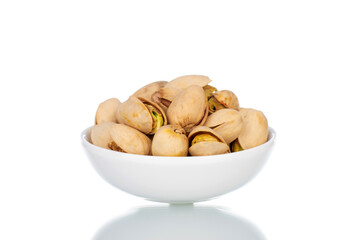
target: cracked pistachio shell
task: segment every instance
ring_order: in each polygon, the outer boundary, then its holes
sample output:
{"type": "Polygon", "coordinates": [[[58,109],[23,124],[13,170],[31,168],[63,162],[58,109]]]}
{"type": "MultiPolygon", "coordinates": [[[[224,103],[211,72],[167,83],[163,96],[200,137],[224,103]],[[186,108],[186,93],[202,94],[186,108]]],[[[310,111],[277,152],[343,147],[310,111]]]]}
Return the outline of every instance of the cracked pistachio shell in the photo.
{"type": "Polygon", "coordinates": [[[239,104],[238,99],[235,94],[231,91],[227,90],[224,90],[220,91],[216,91],[213,95],[216,99],[217,101],[221,103],[224,107],[232,109],[239,110],[239,104]]]}
{"type": "Polygon", "coordinates": [[[152,143],[152,154],[155,156],[187,156],[188,152],[188,138],[186,137],[186,133],[184,129],[177,125],[168,125],[160,128],[155,134],[152,143]]]}
{"type": "Polygon", "coordinates": [[[151,141],[146,135],[135,129],[131,127],[127,126],[123,124],[114,124],[112,127],[111,125],[110,134],[113,142],[120,148],[122,152],[136,154],[144,155],[148,155],[150,152],[151,145],[151,141]]]}
{"type": "Polygon", "coordinates": [[[90,137],[93,144],[99,147],[109,149],[108,145],[111,141],[110,130],[113,125],[115,125],[115,123],[113,122],[105,122],[95,125],[91,130],[90,137]]]}
{"type": "Polygon", "coordinates": [[[121,104],[119,100],[115,98],[111,98],[101,103],[98,107],[95,118],[95,124],[99,124],[105,122],[112,122],[116,123],[116,113],[119,106],[121,104]]]}
{"type": "Polygon", "coordinates": [[[175,125],[179,125],[184,128],[186,132],[190,132],[192,128],[198,125],[202,125],[206,119],[208,114],[207,99],[206,99],[204,91],[202,87],[196,85],[192,85],[181,91],[172,102],[169,107],[167,111],[168,120],[170,124],[175,125]]]}
{"type": "Polygon", "coordinates": [[[210,85],[207,85],[203,87],[205,94],[208,99],[213,96],[213,95],[217,90],[216,88],[210,85]]]}
{"type": "Polygon", "coordinates": [[[239,135],[243,125],[242,120],[241,114],[237,111],[233,109],[220,109],[214,113],[209,116],[208,117],[204,125],[205,126],[209,127],[223,137],[227,144],[229,144],[236,139],[239,135]]]}
{"type": "Polygon", "coordinates": [[[185,75],[187,76],[182,76],[172,80],[172,81],[168,82],[165,86],[161,88],[152,95],[151,99],[156,103],[163,109],[166,111],[171,103],[179,93],[182,90],[192,85],[197,85],[201,87],[208,85],[206,84],[212,81],[207,77],[202,75],[185,75]]]}
{"type": "Polygon", "coordinates": [[[145,104],[151,105],[161,113],[164,122],[163,125],[167,125],[167,118],[165,114],[161,108],[156,104],[148,100],[141,98],[130,96],[130,98],[119,106],[116,117],[118,122],[125,124],[134,128],[146,134],[151,134],[153,127],[154,121],[152,116],[149,110],[145,104]]]}
{"type": "Polygon", "coordinates": [[[202,75],[183,75],[185,76],[181,76],[172,80],[165,85],[165,87],[170,87],[177,88],[181,90],[182,90],[192,85],[197,85],[201,87],[208,85],[211,81],[209,77],[202,75]]]}
{"type": "Polygon", "coordinates": [[[260,111],[254,109],[246,108],[241,108],[239,111],[242,119],[243,125],[239,135],[238,140],[240,144],[243,149],[247,149],[255,147],[260,145],[266,142],[268,138],[268,122],[264,114],[260,111]]]}
{"type": "Polygon", "coordinates": [[[161,88],[165,86],[167,83],[167,81],[158,81],[149,84],[141,88],[132,95],[132,96],[136,97],[140,97],[146,99],[151,100],[152,95],[161,88]]]}
{"type": "Polygon", "coordinates": [[[157,104],[164,110],[166,111],[169,106],[174,99],[181,90],[177,88],[171,87],[165,87],[161,88],[152,95],[151,99],[157,104]]]}
{"type": "Polygon", "coordinates": [[[190,145],[192,141],[198,134],[208,134],[215,137],[220,141],[216,142],[200,142],[193,144],[195,145],[190,146],[189,151],[190,155],[195,156],[202,156],[213,155],[229,153],[230,151],[229,147],[226,143],[224,139],[217,133],[211,129],[207,127],[203,126],[196,126],[190,133],[188,138],[189,140],[190,145]]]}

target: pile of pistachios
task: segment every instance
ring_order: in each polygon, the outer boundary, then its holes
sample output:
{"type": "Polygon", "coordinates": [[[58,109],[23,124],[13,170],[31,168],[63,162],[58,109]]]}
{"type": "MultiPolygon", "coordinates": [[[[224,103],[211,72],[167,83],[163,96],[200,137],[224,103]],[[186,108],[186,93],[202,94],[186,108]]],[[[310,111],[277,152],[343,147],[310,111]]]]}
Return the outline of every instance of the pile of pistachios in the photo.
{"type": "Polygon", "coordinates": [[[232,91],[226,90],[219,91],[208,83],[212,82],[207,76],[199,75],[185,75],[169,81],[160,81],[151,83],[141,88],[122,103],[116,98],[109,99],[101,103],[96,111],[95,124],[91,130],[90,139],[94,145],[115,151],[134,154],[161,156],[201,156],[221,154],[240,151],[258,146],[266,142],[268,138],[268,123],[264,114],[260,111],[249,108],[240,108],[238,98],[232,91]]]}

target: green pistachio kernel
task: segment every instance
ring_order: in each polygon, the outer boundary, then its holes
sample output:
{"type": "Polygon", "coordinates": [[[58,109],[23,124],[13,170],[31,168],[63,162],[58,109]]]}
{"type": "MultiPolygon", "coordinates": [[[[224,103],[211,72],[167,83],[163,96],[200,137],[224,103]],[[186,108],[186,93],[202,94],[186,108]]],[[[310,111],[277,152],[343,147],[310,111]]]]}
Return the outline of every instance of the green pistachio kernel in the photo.
{"type": "Polygon", "coordinates": [[[163,126],[164,122],[162,115],[157,112],[153,110],[152,109],[151,113],[154,120],[153,128],[152,129],[152,133],[155,133],[159,128],[163,126]]]}
{"type": "Polygon", "coordinates": [[[213,93],[218,90],[214,87],[209,85],[207,85],[203,87],[205,94],[206,98],[208,99],[213,96],[213,93]]]}
{"type": "Polygon", "coordinates": [[[244,150],[239,143],[238,139],[237,139],[231,143],[231,150],[232,152],[236,152],[244,150]]]}
{"type": "Polygon", "coordinates": [[[151,114],[153,121],[152,129],[151,134],[157,133],[156,132],[157,130],[164,125],[164,120],[162,115],[160,111],[153,106],[149,104],[145,104],[146,108],[147,107],[151,114]]]}
{"type": "Polygon", "coordinates": [[[200,134],[198,134],[198,135],[194,137],[191,143],[191,145],[193,145],[199,142],[220,142],[218,138],[212,135],[204,133],[200,134]]]}
{"type": "Polygon", "coordinates": [[[209,104],[209,111],[212,113],[218,110],[223,109],[226,107],[219,102],[213,97],[211,97],[208,102],[209,104]]]}

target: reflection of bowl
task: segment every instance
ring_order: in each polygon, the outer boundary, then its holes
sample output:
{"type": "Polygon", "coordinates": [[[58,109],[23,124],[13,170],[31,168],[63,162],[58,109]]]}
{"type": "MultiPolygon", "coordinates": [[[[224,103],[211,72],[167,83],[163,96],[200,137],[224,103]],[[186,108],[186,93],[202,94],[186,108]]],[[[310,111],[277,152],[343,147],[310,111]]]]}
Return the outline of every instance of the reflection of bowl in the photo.
{"type": "Polygon", "coordinates": [[[270,128],[269,139],[266,143],[254,148],[234,153],[218,155],[194,157],[169,157],[147,156],[123,153],[109,150],[95,146],[89,142],[90,127],[82,132],[81,137],[85,151],[95,169],[104,179],[114,186],[128,193],[154,201],[172,203],[186,203],[202,201],[230,192],[242,186],[253,178],[262,168],[269,156],[274,145],[275,131],[270,128]]]}
{"type": "Polygon", "coordinates": [[[138,240],[164,240],[162,239],[171,240],[230,240],[234,239],[259,240],[265,240],[264,235],[252,224],[248,221],[228,213],[229,212],[212,207],[199,207],[191,205],[171,205],[164,207],[146,207],[140,208],[125,216],[116,219],[107,224],[98,231],[93,239],[96,240],[113,240],[117,239],[138,240]]]}

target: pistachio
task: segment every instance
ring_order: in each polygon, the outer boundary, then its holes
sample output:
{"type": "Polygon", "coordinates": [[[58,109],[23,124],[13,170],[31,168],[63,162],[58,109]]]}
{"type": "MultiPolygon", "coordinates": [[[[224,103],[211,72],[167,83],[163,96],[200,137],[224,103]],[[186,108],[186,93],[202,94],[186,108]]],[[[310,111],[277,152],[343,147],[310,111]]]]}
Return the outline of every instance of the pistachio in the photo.
{"type": "Polygon", "coordinates": [[[101,103],[98,107],[95,118],[95,124],[99,124],[105,122],[112,122],[116,123],[116,112],[120,104],[121,104],[119,100],[115,98],[111,98],[101,103]]]}
{"type": "Polygon", "coordinates": [[[148,109],[151,114],[152,118],[153,118],[153,122],[152,129],[150,133],[151,134],[155,134],[155,133],[158,129],[164,125],[164,118],[161,112],[152,105],[148,104],[145,104],[145,105],[148,109]]]}
{"type": "Polygon", "coordinates": [[[94,126],[91,130],[90,136],[91,142],[95,145],[100,147],[109,149],[108,144],[112,140],[110,134],[110,130],[113,125],[115,125],[115,123],[111,122],[104,122],[94,126]]]}
{"type": "Polygon", "coordinates": [[[175,125],[168,125],[160,128],[155,134],[152,143],[152,154],[155,156],[187,156],[188,152],[188,141],[185,130],[181,126],[175,125]]]}
{"type": "Polygon", "coordinates": [[[240,108],[239,112],[241,116],[243,124],[242,128],[239,134],[238,140],[240,144],[243,149],[247,149],[255,147],[260,145],[266,142],[268,138],[268,122],[264,114],[260,111],[254,109],[248,108],[240,108]]]}
{"type": "Polygon", "coordinates": [[[173,100],[176,96],[181,90],[177,88],[171,87],[164,87],[162,88],[161,88],[153,94],[151,98],[153,102],[154,102],[159,105],[162,109],[166,111],[169,106],[173,100]]]}
{"type": "Polygon", "coordinates": [[[231,148],[231,152],[236,152],[245,150],[241,147],[241,146],[238,140],[239,139],[236,139],[230,144],[231,148]]]}
{"type": "Polygon", "coordinates": [[[126,152],[122,149],[121,150],[121,146],[120,148],[114,141],[110,141],[108,144],[108,148],[114,151],[122,152],[126,152]]]}
{"type": "Polygon", "coordinates": [[[201,87],[196,85],[192,85],[181,91],[172,102],[169,107],[167,111],[167,115],[169,120],[169,123],[175,125],[179,125],[184,128],[186,132],[190,132],[192,128],[198,125],[202,125],[205,121],[207,117],[208,113],[208,109],[204,91],[201,87]]]}
{"type": "Polygon", "coordinates": [[[216,99],[223,105],[227,108],[236,109],[234,110],[239,110],[239,104],[237,96],[231,91],[229,90],[221,90],[223,91],[218,91],[213,94],[216,99]]]}
{"type": "Polygon", "coordinates": [[[116,117],[118,122],[125,124],[134,128],[146,134],[154,134],[159,127],[167,124],[167,118],[165,114],[161,108],[156,104],[150,101],[143,98],[138,98],[131,96],[130,98],[119,106],[116,117]]]}
{"type": "Polygon", "coordinates": [[[223,105],[218,101],[217,101],[215,97],[210,97],[208,101],[209,108],[209,112],[212,113],[216,112],[218,110],[223,109],[226,107],[223,105]]]}
{"type": "Polygon", "coordinates": [[[230,152],[229,146],[225,142],[225,141],[221,136],[211,129],[207,127],[203,126],[196,126],[190,133],[188,138],[190,143],[189,153],[193,156],[201,156],[221,154],[228,153],[230,152]]]}
{"type": "Polygon", "coordinates": [[[210,97],[209,102],[209,111],[212,113],[220,109],[227,108],[238,110],[239,110],[239,104],[238,99],[235,94],[231,91],[227,90],[221,90],[223,91],[218,91],[214,92],[212,97],[210,97]]]}
{"type": "Polygon", "coordinates": [[[226,143],[229,144],[233,141],[239,136],[242,126],[242,119],[240,114],[238,111],[231,109],[221,109],[210,115],[207,119],[204,125],[205,126],[209,127],[212,129],[224,138],[226,143]]]}
{"type": "Polygon", "coordinates": [[[211,81],[207,76],[199,75],[186,75],[174,79],[169,82],[163,87],[161,88],[152,95],[151,99],[156,103],[164,110],[166,111],[171,103],[180,92],[182,90],[192,85],[197,85],[201,87],[205,87],[211,81]]]}
{"type": "Polygon", "coordinates": [[[185,76],[181,76],[172,80],[165,85],[165,87],[169,87],[176,88],[182,90],[192,85],[196,85],[202,87],[206,86],[207,84],[211,82],[210,78],[206,76],[202,75],[183,75],[185,76]]]}
{"type": "Polygon", "coordinates": [[[205,94],[206,98],[208,99],[213,96],[214,92],[218,91],[217,90],[215,87],[208,85],[207,85],[203,87],[205,94]]]}
{"type": "Polygon", "coordinates": [[[191,145],[193,145],[199,142],[219,142],[219,139],[216,137],[208,133],[201,133],[197,135],[193,138],[193,139],[191,143],[191,145]]]}
{"type": "Polygon", "coordinates": [[[157,91],[161,88],[165,86],[167,83],[167,81],[157,81],[144,86],[134,93],[132,96],[136,97],[140,97],[149,100],[151,100],[151,96],[157,91]]]}
{"type": "Polygon", "coordinates": [[[108,143],[108,146],[111,150],[134,154],[147,155],[150,153],[151,144],[151,140],[144,134],[137,130],[133,128],[123,124],[115,124],[111,126],[111,127],[109,132],[112,140],[108,143]]]}
{"type": "Polygon", "coordinates": [[[260,145],[267,141],[268,135],[268,126],[267,119],[261,111],[245,108],[240,108],[237,96],[230,90],[219,91],[214,87],[208,84],[212,81],[205,75],[184,75],[169,81],[157,81],[144,86],[130,96],[128,100],[122,103],[116,98],[109,99],[100,104],[97,110],[95,118],[95,126],[91,129],[90,140],[94,145],[120,152],[139,154],[153,154],[159,156],[185,156],[189,154],[195,156],[209,155],[240,151],[260,145]]]}

